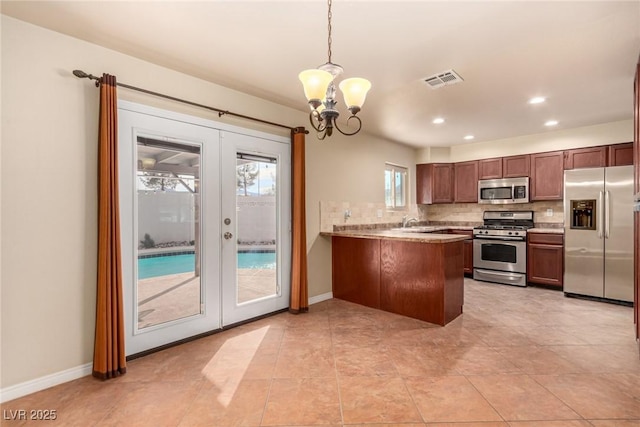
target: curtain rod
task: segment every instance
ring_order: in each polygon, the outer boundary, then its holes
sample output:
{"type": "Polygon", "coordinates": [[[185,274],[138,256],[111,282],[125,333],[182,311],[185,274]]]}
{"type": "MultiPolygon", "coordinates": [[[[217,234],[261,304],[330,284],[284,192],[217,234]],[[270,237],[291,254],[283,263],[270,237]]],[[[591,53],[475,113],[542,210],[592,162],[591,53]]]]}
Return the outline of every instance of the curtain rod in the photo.
{"type": "MultiPolygon", "coordinates": [[[[295,132],[299,131],[300,128],[285,125],[245,115],[232,112],[201,104],[168,95],[163,94],[134,86],[116,82],[117,86],[171,100],[217,112],[219,117],[226,115],[237,117],[265,124],[288,129],[295,132]]],[[[102,80],[101,78],[85,72],[81,70],[73,70],[74,75],[79,78],[86,78],[97,81],[95,84],[98,88],[102,80]]],[[[306,129],[304,133],[308,133],[306,129]]]]}

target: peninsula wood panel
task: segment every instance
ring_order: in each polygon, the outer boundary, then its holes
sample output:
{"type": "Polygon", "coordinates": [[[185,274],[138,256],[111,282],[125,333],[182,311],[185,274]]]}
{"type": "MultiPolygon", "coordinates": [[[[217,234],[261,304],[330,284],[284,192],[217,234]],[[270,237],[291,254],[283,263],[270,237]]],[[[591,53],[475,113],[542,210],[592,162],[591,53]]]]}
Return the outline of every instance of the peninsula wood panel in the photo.
{"type": "Polygon", "coordinates": [[[450,234],[465,235],[469,236],[469,239],[463,241],[463,254],[464,274],[469,275],[473,275],[473,231],[471,230],[451,229],[448,231],[450,234]]]}
{"type": "Polygon", "coordinates": [[[460,278],[459,271],[459,265],[464,262],[464,257],[460,251],[460,245],[464,245],[467,241],[443,244],[444,250],[444,286],[442,290],[444,302],[444,325],[450,322],[462,314],[464,302],[464,276],[460,278]]]}
{"type": "Polygon", "coordinates": [[[332,283],[333,297],[375,308],[380,308],[380,239],[366,239],[332,236],[332,283]]]}
{"type": "Polygon", "coordinates": [[[404,315],[440,325],[444,325],[462,313],[463,297],[463,262],[462,241],[439,244],[424,244],[400,241],[385,240],[381,241],[381,290],[380,303],[383,310],[404,315]]]}

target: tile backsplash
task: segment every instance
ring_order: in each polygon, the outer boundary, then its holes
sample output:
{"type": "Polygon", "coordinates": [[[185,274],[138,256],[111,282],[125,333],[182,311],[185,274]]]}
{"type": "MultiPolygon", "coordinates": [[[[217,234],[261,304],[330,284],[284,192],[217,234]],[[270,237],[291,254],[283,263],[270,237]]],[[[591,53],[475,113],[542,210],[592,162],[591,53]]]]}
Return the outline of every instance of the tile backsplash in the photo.
{"type": "Polygon", "coordinates": [[[320,232],[329,232],[334,231],[334,225],[342,226],[347,225],[374,224],[390,224],[401,223],[403,216],[414,217],[419,219],[419,213],[416,205],[411,206],[408,210],[387,210],[385,203],[361,202],[350,202],[320,201],[320,232]],[[351,215],[347,217],[345,214],[347,212],[351,215]]]}
{"type": "Polygon", "coordinates": [[[334,232],[334,226],[384,224],[398,224],[402,222],[403,216],[414,217],[425,223],[446,223],[472,225],[478,225],[482,223],[484,210],[534,210],[534,223],[538,226],[561,227],[563,223],[563,201],[553,201],[506,205],[502,206],[471,203],[437,204],[433,205],[413,205],[406,211],[387,210],[385,204],[372,202],[320,201],[320,232],[334,232]]]}
{"type": "Polygon", "coordinates": [[[472,203],[439,204],[429,205],[418,205],[421,219],[431,222],[473,222],[482,223],[483,219],[483,212],[487,210],[510,210],[514,211],[523,210],[534,210],[534,223],[537,225],[561,226],[564,220],[563,215],[563,201],[547,201],[522,204],[498,205],[492,205],[472,203]]]}

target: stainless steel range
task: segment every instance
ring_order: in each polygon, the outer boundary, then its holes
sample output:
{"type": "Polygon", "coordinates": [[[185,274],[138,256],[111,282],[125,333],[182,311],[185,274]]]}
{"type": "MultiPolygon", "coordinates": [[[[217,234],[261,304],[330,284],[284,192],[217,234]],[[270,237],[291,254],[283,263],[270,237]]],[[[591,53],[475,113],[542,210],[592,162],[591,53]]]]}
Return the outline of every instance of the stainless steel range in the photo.
{"type": "Polygon", "coordinates": [[[485,211],[483,215],[484,225],[474,228],[473,252],[474,268],[473,279],[517,286],[526,286],[526,266],[527,260],[526,241],[527,229],[532,228],[534,224],[533,219],[533,211],[485,211]]]}

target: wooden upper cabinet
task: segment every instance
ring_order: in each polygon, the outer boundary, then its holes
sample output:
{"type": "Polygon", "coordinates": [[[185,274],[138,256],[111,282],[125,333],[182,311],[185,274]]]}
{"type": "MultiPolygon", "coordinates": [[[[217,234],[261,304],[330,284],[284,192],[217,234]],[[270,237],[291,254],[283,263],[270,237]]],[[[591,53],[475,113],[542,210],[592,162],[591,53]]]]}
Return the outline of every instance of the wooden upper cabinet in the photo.
{"type": "Polygon", "coordinates": [[[519,155],[517,156],[511,156],[502,158],[503,165],[502,169],[504,178],[523,177],[530,177],[530,155],[519,155]]]}
{"type": "Polygon", "coordinates": [[[608,166],[620,166],[633,165],[633,142],[626,143],[616,144],[608,146],[608,166]]]}
{"type": "Polygon", "coordinates": [[[453,164],[433,163],[435,164],[420,164],[416,165],[416,204],[422,204],[453,203],[453,164]]]}
{"type": "Polygon", "coordinates": [[[563,200],[564,172],[563,166],[564,158],[564,151],[553,152],[539,153],[530,155],[530,171],[531,175],[530,184],[530,201],[549,200],[563,200]]]}
{"type": "Polygon", "coordinates": [[[569,150],[565,151],[564,166],[564,170],[572,169],[602,167],[607,167],[607,146],[600,146],[598,147],[593,147],[569,150]]]}
{"type": "Polygon", "coordinates": [[[493,158],[491,159],[484,159],[478,161],[478,167],[479,173],[478,179],[488,179],[503,178],[503,158],[493,158]]]}
{"type": "Polygon", "coordinates": [[[513,156],[478,160],[479,168],[479,179],[513,178],[514,177],[528,177],[530,169],[530,155],[519,155],[517,156],[513,156]]]}
{"type": "Polygon", "coordinates": [[[455,171],[454,188],[454,202],[478,202],[478,161],[469,161],[467,162],[463,162],[455,163],[454,167],[455,171]]]}

